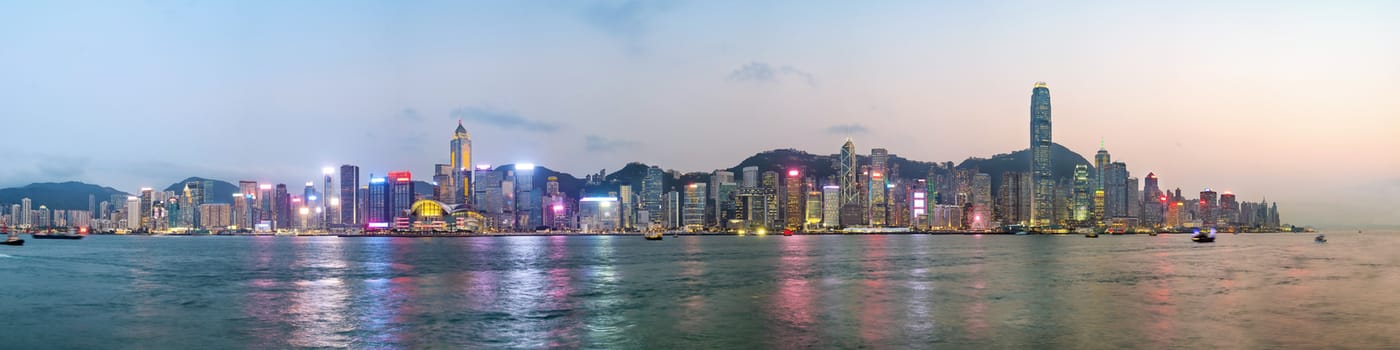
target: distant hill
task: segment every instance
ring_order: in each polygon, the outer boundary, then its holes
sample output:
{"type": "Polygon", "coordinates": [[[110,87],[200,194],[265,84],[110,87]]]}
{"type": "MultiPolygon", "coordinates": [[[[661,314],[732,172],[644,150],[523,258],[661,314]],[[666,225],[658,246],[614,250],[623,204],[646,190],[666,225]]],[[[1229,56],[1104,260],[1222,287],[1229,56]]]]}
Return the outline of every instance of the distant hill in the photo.
{"type": "MultiPolygon", "coordinates": [[[[128,196],[129,194],[112,188],[79,182],[63,182],[59,183],[35,183],[21,187],[0,189],[0,204],[19,204],[23,198],[31,198],[32,208],[36,209],[41,205],[57,210],[88,210],[89,205],[88,199],[90,195],[94,197],[94,204],[109,201],[113,195],[128,196]]],[[[123,203],[113,205],[125,205],[123,203]]]]}
{"type": "Polygon", "coordinates": [[[231,203],[233,194],[238,192],[237,186],[225,181],[209,179],[198,177],[191,177],[166,187],[163,191],[173,191],[182,196],[186,184],[190,182],[207,181],[212,181],[213,185],[212,189],[205,189],[206,202],[213,203],[231,203]]]}
{"type": "MultiPolygon", "coordinates": [[[[981,172],[991,175],[993,189],[997,188],[1001,181],[1001,174],[1008,171],[1017,172],[1028,172],[1030,167],[1030,154],[1029,149],[1023,149],[1011,153],[994,155],[990,158],[970,158],[957,165],[956,169],[977,169],[981,172]]],[[[1093,165],[1082,156],[1058,144],[1052,144],[1051,155],[1052,172],[1057,181],[1062,178],[1072,178],[1076,165],[1087,165],[1092,173],[1093,165]]]]}

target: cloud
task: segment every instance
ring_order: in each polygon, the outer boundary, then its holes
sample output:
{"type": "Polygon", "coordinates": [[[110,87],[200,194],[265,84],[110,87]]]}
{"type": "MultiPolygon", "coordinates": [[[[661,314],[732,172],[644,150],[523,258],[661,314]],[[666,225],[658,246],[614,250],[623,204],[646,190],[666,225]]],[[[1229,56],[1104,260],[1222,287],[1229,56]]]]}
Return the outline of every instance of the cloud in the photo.
{"type": "Polygon", "coordinates": [[[560,126],[553,123],[528,119],[513,111],[499,110],[488,107],[471,106],[456,109],[451,114],[451,118],[496,126],[505,129],[519,129],[527,131],[548,133],[558,131],[560,126]]]}
{"type": "Polygon", "coordinates": [[[627,0],[623,1],[600,1],[589,7],[585,13],[586,20],[600,31],[613,36],[624,42],[629,51],[638,52],[642,51],[641,39],[646,34],[651,17],[671,7],[672,3],[668,1],[652,1],[627,0]]]}
{"type": "Polygon", "coordinates": [[[399,120],[413,122],[419,122],[423,121],[423,117],[419,112],[412,108],[405,108],[394,116],[395,120],[399,120]]]}
{"type": "Polygon", "coordinates": [[[590,152],[610,152],[625,148],[639,145],[638,142],[627,140],[611,140],[600,136],[592,135],[588,135],[585,139],[585,149],[590,152]]]}
{"type": "Polygon", "coordinates": [[[862,125],[853,123],[854,124],[842,124],[834,125],[825,129],[828,134],[841,135],[848,135],[863,134],[869,132],[869,129],[862,125]]]}
{"type": "Polygon", "coordinates": [[[82,175],[89,162],[87,158],[60,156],[43,157],[37,164],[38,171],[40,176],[45,179],[66,180],[77,178],[82,175]]]}
{"type": "Polygon", "coordinates": [[[742,83],[747,82],[758,83],[781,82],[787,80],[797,80],[809,86],[816,86],[816,78],[811,74],[790,66],[786,66],[776,67],[770,64],[763,62],[751,62],[731,72],[728,76],[728,81],[742,83]]]}

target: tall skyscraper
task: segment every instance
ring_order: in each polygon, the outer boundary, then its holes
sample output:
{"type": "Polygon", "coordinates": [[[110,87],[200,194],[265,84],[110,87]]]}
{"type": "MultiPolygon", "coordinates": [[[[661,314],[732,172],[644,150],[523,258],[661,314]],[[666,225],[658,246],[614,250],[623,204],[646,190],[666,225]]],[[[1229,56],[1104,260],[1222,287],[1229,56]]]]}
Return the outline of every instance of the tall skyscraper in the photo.
{"type": "Polygon", "coordinates": [[[358,197],[359,179],[359,167],[354,165],[345,164],[340,167],[340,180],[339,185],[341,209],[340,210],[341,224],[349,226],[359,225],[362,223],[360,203],[362,199],[358,197]]]}
{"type": "Polygon", "coordinates": [[[370,176],[368,187],[364,223],[371,228],[386,228],[389,221],[388,210],[388,203],[389,189],[388,178],[370,176]]]}
{"type": "Polygon", "coordinates": [[[802,185],[804,181],[799,170],[792,169],[787,172],[787,176],[784,179],[784,209],[785,227],[796,230],[801,228],[805,220],[805,211],[803,210],[805,190],[802,185]]]}
{"type": "Polygon", "coordinates": [[[1047,226],[1053,222],[1053,200],[1055,183],[1053,177],[1051,159],[1052,144],[1051,107],[1050,92],[1045,82],[1036,82],[1033,88],[1031,100],[1030,136],[1032,184],[1031,226],[1047,226]]]}
{"type": "Polygon", "coordinates": [[[647,169],[642,181],[641,192],[641,204],[644,210],[648,211],[650,222],[654,224],[662,224],[666,217],[662,211],[663,201],[665,200],[664,193],[664,181],[665,173],[658,166],[652,166],[647,169]]]}
{"type": "Polygon", "coordinates": [[[32,210],[32,200],[26,197],[21,199],[21,212],[17,213],[18,223],[23,227],[30,228],[35,227],[32,210]]]}
{"type": "Polygon", "coordinates": [[[472,147],[470,135],[459,120],[459,124],[454,132],[451,144],[450,164],[453,173],[450,186],[455,188],[453,199],[455,204],[472,203],[469,198],[473,193],[471,184],[473,180],[471,169],[472,165],[472,147]]]}
{"type": "Polygon", "coordinates": [[[410,224],[408,214],[414,199],[415,192],[411,172],[407,171],[390,171],[387,176],[389,199],[387,204],[388,210],[387,217],[394,223],[390,226],[397,228],[406,228],[410,224]]]}
{"type": "Polygon", "coordinates": [[[516,229],[532,231],[543,222],[536,199],[538,195],[534,190],[534,176],[536,165],[528,163],[519,163],[514,166],[514,180],[513,184],[514,196],[514,213],[516,220],[516,229]]]}
{"type": "Polygon", "coordinates": [[[274,230],[288,230],[295,226],[292,224],[296,221],[292,214],[291,200],[291,196],[285,184],[276,184],[273,195],[274,206],[273,204],[274,211],[273,218],[274,222],[273,227],[274,230]]]}
{"type": "Polygon", "coordinates": [[[1105,180],[1108,167],[1111,163],[1111,157],[1108,151],[1104,147],[1103,141],[1101,139],[1101,147],[1097,152],[1095,156],[1095,175],[1094,179],[1095,187],[1092,189],[1104,189],[1106,184],[1105,180]]]}
{"type": "Polygon", "coordinates": [[[858,168],[856,151],[852,140],[848,138],[842,147],[840,152],[838,169],[839,187],[841,191],[840,201],[842,206],[853,204],[858,204],[859,199],[862,195],[856,185],[858,168]]]}
{"type": "Polygon", "coordinates": [[[691,230],[699,230],[705,227],[706,203],[708,191],[708,187],[706,183],[692,183],[685,188],[682,215],[683,218],[682,223],[685,228],[691,230]]]}
{"type": "Polygon", "coordinates": [[[1121,162],[1114,162],[1109,164],[1104,172],[1105,211],[1106,219],[1129,216],[1129,204],[1128,199],[1130,195],[1127,181],[1130,176],[1125,163],[1121,162]]]}

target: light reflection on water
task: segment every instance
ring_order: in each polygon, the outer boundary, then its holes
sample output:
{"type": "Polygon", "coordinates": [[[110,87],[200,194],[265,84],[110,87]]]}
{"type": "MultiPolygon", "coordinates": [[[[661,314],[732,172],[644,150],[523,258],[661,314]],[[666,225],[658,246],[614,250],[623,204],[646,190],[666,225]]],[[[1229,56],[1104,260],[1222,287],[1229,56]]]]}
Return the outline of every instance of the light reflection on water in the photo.
{"type": "Polygon", "coordinates": [[[1399,236],[1335,236],[1324,246],[1297,235],[1229,236],[1213,245],[1196,245],[1179,236],[1072,237],[918,236],[671,237],[659,242],[630,237],[368,238],[301,237],[193,238],[94,237],[64,248],[55,242],[13,251],[0,271],[8,304],[0,305],[15,331],[5,345],[17,348],[69,347],[88,348],[117,343],[136,348],[316,348],[894,348],[923,347],[1074,348],[1078,347],[1159,348],[1396,347],[1400,294],[1374,292],[1400,290],[1399,236]],[[74,338],[41,326],[62,323],[93,331],[74,338]],[[85,301],[66,290],[85,290],[106,302],[85,301]]]}

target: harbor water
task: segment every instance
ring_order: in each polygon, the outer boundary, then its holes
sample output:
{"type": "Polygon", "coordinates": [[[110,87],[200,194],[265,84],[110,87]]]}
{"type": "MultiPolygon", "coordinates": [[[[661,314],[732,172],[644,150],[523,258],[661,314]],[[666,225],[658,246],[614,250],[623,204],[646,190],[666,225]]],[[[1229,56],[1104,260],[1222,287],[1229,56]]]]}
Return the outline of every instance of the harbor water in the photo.
{"type": "Polygon", "coordinates": [[[1314,234],[1222,234],[1214,244],[1192,243],[1187,235],[1063,236],[955,235],[767,236],[686,236],[646,242],[641,236],[412,238],[92,236],[82,240],[37,240],[21,247],[0,247],[0,316],[5,328],[0,349],[70,348],[570,348],[1020,348],[1024,349],[1215,348],[1400,348],[1400,232],[1328,233],[1328,243],[1313,243],[1314,234]]]}

